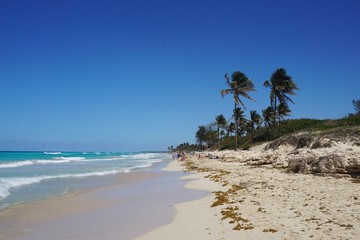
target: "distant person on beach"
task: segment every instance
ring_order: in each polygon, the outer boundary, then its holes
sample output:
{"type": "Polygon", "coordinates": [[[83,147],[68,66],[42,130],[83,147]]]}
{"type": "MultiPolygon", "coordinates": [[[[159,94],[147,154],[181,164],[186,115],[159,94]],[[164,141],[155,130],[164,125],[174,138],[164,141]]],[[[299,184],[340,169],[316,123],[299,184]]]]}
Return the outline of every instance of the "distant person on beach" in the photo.
{"type": "Polygon", "coordinates": [[[185,159],[185,153],[183,151],[181,154],[181,161],[184,161],[185,159]]]}

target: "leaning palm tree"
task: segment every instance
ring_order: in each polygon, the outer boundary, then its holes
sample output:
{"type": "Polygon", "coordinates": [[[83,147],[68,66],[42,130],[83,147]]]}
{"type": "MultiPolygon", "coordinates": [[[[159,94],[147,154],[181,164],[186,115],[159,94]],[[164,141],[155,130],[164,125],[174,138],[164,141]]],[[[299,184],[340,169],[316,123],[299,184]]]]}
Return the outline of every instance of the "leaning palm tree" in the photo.
{"type": "MultiPolygon", "coordinates": [[[[225,76],[226,82],[229,88],[225,89],[220,92],[222,96],[223,97],[228,94],[232,94],[234,98],[234,111],[237,107],[237,105],[242,105],[245,109],[245,104],[241,101],[240,96],[248,99],[253,100],[249,95],[248,92],[253,91],[255,90],[252,81],[243,73],[239,71],[237,71],[232,74],[230,79],[229,74],[225,74],[225,76]]],[[[235,145],[237,149],[237,121],[234,121],[235,125],[235,145]]]]}
{"type": "MultiPolygon", "coordinates": [[[[271,76],[270,80],[266,80],[264,83],[264,87],[268,87],[271,89],[270,94],[271,105],[275,110],[273,114],[274,114],[274,124],[273,124],[275,127],[276,120],[276,115],[277,105],[278,101],[283,104],[288,105],[288,102],[294,103],[293,100],[287,95],[293,95],[297,94],[293,91],[298,90],[298,89],[296,85],[293,81],[291,76],[287,75],[286,70],[283,68],[278,68],[271,76]]],[[[274,139],[275,137],[275,128],[274,129],[274,139]]]]}
{"type": "Polygon", "coordinates": [[[220,115],[219,115],[215,118],[216,122],[215,122],[217,126],[218,138],[218,146],[220,149],[220,129],[224,129],[226,126],[227,122],[225,118],[221,113],[220,115]]]}
{"type": "Polygon", "coordinates": [[[250,119],[248,124],[249,124],[250,131],[251,133],[251,138],[253,142],[254,140],[254,136],[255,126],[259,126],[261,124],[262,120],[261,116],[254,110],[251,110],[250,113],[250,119]]]}

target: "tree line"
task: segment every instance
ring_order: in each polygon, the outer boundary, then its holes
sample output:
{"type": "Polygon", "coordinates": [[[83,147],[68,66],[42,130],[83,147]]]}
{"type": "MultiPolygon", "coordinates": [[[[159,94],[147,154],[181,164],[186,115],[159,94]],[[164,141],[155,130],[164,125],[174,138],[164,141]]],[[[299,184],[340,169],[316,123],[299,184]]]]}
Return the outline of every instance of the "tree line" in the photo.
{"type": "MultiPolygon", "coordinates": [[[[270,89],[270,106],[262,110],[261,115],[255,110],[249,110],[249,120],[245,116],[246,107],[242,99],[248,99],[254,101],[250,94],[255,88],[253,82],[242,71],[234,71],[231,75],[225,74],[225,78],[228,88],[224,89],[220,91],[221,96],[232,95],[234,102],[233,114],[228,121],[222,114],[215,117],[215,121],[207,125],[200,125],[195,135],[198,144],[203,148],[207,148],[216,146],[220,149],[225,139],[225,148],[238,148],[240,139],[244,140],[246,146],[260,140],[268,140],[276,138],[280,133],[281,121],[290,115],[291,111],[289,107],[289,103],[295,103],[289,96],[297,94],[295,92],[298,88],[291,76],[289,76],[284,68],[278,68],[272,74],[269,80],[266,80],[263,85],[270,89]]],[[[242,142],[242,146],[247,148],[242,142]]]]}
{"type": "MultiPolygon", "coordinates": [[[[269,89],[270,104],[259,113],[254,110],[249,110],[249,120],[245,115],[246,107],[243,100],[248,99],[254,101],[250,94],[255,90],[253,82],[243,72],[235,71],[231,75],[225,74],[225,80],[228,87],[220,91],[220,96],[232,95],[234,101],[234,105],[231,118],[226,119],[222,113],[215,117],[213,122],[205,125],[200,125],[195,134],[196,144],[183,143],[175,148],[172,145],[168,150],[187,151],[199,151],[207,149],[237,149],[239,148],[246,149],[256,142],[262,142],[272,140],[284,134],[290,133],[307,127],[328,128],[327,123],[320,120],[312,119],[307,119],[285,120],[291,114],[289,103],[295,104],[290,96],[297,95],[295,91],[299,90],[291,76],[289,76],[284,68],[277,68],[271,75],[269,79],[264,81],[263,86],[269,89]]],[[[351,101],[355,109],[355,114],[348,114],[343,121],[338,121],[335,125],[343,125],[360,124],[360,99],[351,101]]]]}
{"type": "Polygon", "coordinates": [[[227,88],[220,91],[220,96],[232,95],[234,104],[232,115],[228,121],[222,113],[215,117],[214,121],[209,124],[199,126],[195,136],[197,144],[182,143],[175,149],[180,151],[187,150],[195,151],[210,148],[235,149],[239,147],[239,141],[242,140],[241,146],[246,148],[250,144],[256,141],[274,139],[280,132],[281,121],[290,114],[289,103],[295,103],[290,97],[290,95],[295,95],[295,92],[298,88],[293,80],[291,76],[289,76],[284,68],[278,68],[272,74],[269,80],[264,81],[264,86],[270,89],[270,106],[263,110],[261,114],[254,110],[249,110],[249,120],[245,116],[246,107],[243,100],[248,99],[254,101],[250,94],[255,88],[251,79],[247,77],[245,73],[238,71],[233,72],[231,75],[225,74],[225,79],[227,88]]]}

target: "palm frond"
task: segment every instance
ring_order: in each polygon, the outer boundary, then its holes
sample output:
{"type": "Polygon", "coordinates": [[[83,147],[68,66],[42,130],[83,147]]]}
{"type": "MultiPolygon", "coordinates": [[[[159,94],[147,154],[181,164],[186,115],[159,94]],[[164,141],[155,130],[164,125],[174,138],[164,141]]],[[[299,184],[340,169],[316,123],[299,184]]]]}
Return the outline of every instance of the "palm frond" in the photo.
{"type": "MultiPolygon", "coordinates": [[[[289,97],[284,94],[284,98],[286,99],[286,102],[289,101],[294,104],[296,103],[289,97]]],[[[286,104],[287,106],[287,103],[286,104]]]]}
{"type": "Polygon", "coordinates": [[[240,95],[250,100],[255,101],[255,100],[251,98],[249,94],[246,92],[242,92],[238,94],[240,94],[240,95]]]}
{"type": "Polygon", "coordinates": [[[265,87],[271,88],[272,86],[269,80],[266,80],[263,85],[265,87]]]}
{"type": "Polygon", "coordinates": [[[231,89],[223,89],[225,90],[221,90],[220,93],[223,98],[225,95],[233,93],[233,90],[231,89]]]}

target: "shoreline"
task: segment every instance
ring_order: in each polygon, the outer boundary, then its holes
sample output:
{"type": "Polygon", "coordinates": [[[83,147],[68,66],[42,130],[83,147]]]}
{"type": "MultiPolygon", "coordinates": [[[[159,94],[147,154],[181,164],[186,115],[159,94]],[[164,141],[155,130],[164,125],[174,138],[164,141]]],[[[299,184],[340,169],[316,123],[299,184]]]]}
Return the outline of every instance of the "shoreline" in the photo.
{"type": "Polygon", "coordinates": [[[179,179],[185,174],[181,172],[168,172],[160,169],[170,163],[165,161],[145,170],[140,170],[114,176],[117,180],[108,186],[104,186],[37,201],[10,207],[0,212],[0,234],[5,239],[46,239],[50,236],[54,239],[97,239],[101,238],[110,239],[132,239],[171,221],[175,213],[174,205],[180,202],[184,202],[204,196],[204,192],[184,189],[184,180],[179,179]]]}
{"type": "Polygon", "coordinates": [[[209,152],[209,157],[198,159],[196,155],[189,155],[185,161],[172,160],[157,164],[149,169],[116,175],[116,180],[110,185],[20,206],[8,210],[6,214],[0,212],[0,234],[6,239],[46,240],[52,235],[52,239],[122,239],[151,240],[172,239],[176,240],[191,239],[203,240],[236,239],[244,239],[248,240],[263,239],[277,240],[284,239],[356,239],[360,234],[360,185],[349,178],[336,178],[332,176],[319,176],[308,174],[291,173],[270,165],[250,165],[238,159],[246,155],[251,159],[258,152],[254,149],[250,151],[218,152],[209,152]],[[224,154],[218,158],[210,157],[224,154]]]}

